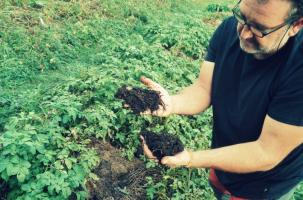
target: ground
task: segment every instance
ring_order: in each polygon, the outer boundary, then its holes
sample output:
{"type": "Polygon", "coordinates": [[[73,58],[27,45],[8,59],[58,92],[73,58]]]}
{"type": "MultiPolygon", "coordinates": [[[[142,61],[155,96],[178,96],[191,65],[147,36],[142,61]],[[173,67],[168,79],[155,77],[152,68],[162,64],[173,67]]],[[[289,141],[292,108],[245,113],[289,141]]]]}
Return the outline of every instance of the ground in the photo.
{"type": "Polygon", "coordinates": [[[161,170],[156,168],[146,169],[143,161],[136,158],[131,161],[121,156],[122,152],[114,147],[109,143],[105,142],[95,141],[94,146],[97,150],[98,154],[100,155],[101,161],[94,171],[95,174],[99,177],[99,181],[90,181],[88,184],[90,192],[90,199],[93,200],[135,200],[146,199],[146,176],[152,177],[156,180],[161,180],[161,170]]]}

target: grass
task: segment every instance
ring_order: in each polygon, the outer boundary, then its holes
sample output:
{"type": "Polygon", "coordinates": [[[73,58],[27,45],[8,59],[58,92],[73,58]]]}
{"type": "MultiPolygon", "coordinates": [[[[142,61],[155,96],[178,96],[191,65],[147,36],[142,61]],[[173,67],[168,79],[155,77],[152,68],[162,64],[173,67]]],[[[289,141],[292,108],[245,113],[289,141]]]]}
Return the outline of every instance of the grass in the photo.
{"type": "MultiPolygon", "coordinates": [[[[36,152],[35,158],[40,156],[41,160],[23,156],[22,152],[26,152],[23,143],[19,144],[17,139],[10,141],[17,149],[13,154],[3,155],[10,148],[6,146],[1,151],[0,157],[3,161],[12,162],[17,157],[31,163],[27,173],[16,177],[12,171],[10,175],[0,169],[0,183],[12,188],[7,199],[28,198],[35,193],[53,200],[60,196],[64,199],[75,191],[80,199],[85,197],[85,189],[74,183],[83,183],[90,179],[90,172],[96,165],[95,156],[84,142],[91,137],[106,140],[116,140],[124,150],[124,155],[130,159],[139,143],[138,134],[141,128],[147,125],[154,131],[163,131],[178,135],[188,148],[199,149],[208,147],[211,135],[211,111],[199,116],[187,117],[178,116],[162,119],[146,117],[142,119],[128,114],[114,98],[115,90],[123,84],[140,86],[139,77],[145,75],[160,83],[173,93],[192,82],[196,77],[211,34],[222,19],[230,14],[230,12],[208,12],[207,6],[215,2],[207,0],[157,0],[152,2],[145,0],[116,0],[112,1],[90,0],[47,1],[23,0],[5,0],[0,2],[0,142],[2,146],[9,138],[26,137],[30,127],[47,135],[52,134],[62,139],[61,143],[57,141],[52,145],[38,142],[41,146],[45,145],[46,152],[71,152],[65,156],[73,160],[58,159],[46,164],[41,152],[36,152]],[[54,185],[63,184],[65,189],[57,191],[42,189],[34,184],[40,176],[53,177],[54,185]],[[72,174],[82,168],[83,173],[76,182],[72,174]],[[70,92],[70,87],[83,92],[70,92]],[[62,181],[63,174],[70,174],[62,181]],[[77,136],[70,135],[77,130],[77,136]],[[25,190],[32,186],[32,191],[25,190]]],[[[149,196],[155,196],[159,199],[215,199],[207,183],[207,170],[172,169],[165,170],[163,181],[156,183],[149,179],[147,192],[149,196]]],[[[235,2],[230,0],[225,2],[217,1],[218,4],[230,7],[235,2]]],[[[302,195],[302,186],[296,192],[296,200],[302,195]]]]}

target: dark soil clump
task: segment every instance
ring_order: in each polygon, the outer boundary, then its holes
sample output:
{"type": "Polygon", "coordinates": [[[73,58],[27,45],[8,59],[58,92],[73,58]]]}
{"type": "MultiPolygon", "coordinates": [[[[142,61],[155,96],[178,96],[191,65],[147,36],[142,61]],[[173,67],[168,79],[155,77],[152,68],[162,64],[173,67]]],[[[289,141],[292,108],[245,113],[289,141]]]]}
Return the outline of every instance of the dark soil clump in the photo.
{"type": "Polygon", "coordinates": [[[125,86],[122,86],[117,92],[115,96],[118,98],[123,99],[127,105],[129,105],[132,111],[136,114],[146,111],[147,111],[149,108],[151,112],[158,110],[160,105],[165,109],[165,106],[161,99],[159,92],[153,90],[138,88],[133,88],[125,86]]]}
{"type": "Polygon", "coordinates": [[[142,131],[141,134],[144,138],[147,145],[152,152],[154,156],[156,156],[158,160],[160,160],[165,156],[172,156],[183,151],[184,147],[180,139],[173,135],[163,134],[158,134],[148,131],[142,131]]]}

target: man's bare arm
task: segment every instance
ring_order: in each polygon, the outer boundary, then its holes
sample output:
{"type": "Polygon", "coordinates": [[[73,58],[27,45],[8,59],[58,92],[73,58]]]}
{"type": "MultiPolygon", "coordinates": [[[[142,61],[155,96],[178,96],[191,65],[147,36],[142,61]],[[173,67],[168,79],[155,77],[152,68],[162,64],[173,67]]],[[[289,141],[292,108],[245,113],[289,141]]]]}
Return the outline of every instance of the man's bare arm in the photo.
{"type": "Polygon", "coordinates": [[[278,165],[290,152],[303,143],[303,127],[290,125],[283,123],[277,121],[268,116],[267,116],[264,123],[261,135],[256,141],[233,145],[216,149],[191,152],[185,151],[175,156],[164,157],[161,162],[164,164],[172,167],[188,165],[189,167],[204,168],[213,168],[229,172],[238,173],[247,173],[261,171],[266,171],[271,169],[278,165]]]}

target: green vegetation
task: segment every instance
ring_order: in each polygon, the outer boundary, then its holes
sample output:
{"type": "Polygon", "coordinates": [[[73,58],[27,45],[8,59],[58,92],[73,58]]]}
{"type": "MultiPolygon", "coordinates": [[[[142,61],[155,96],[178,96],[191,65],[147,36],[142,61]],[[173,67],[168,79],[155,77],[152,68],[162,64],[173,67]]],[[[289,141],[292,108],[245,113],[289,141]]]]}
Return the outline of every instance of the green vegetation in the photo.
{"type": "MultiPolygon", "coordinates": [[[[143,87],[138,81],[141,74],[149,77],[163,85],[172,93],[189,84],[196,78],[209,40],[215,28],[225,16],[230,15],[230,0],[223,4],[209,4],[204,1],[176,0],[158,0],[154,1],[140,0],[103,0],[57,0],[51,1],[21,0],[1,0],[0,5],[0,105],[0,192],[8,199],[67,199],[71,198],[86,199],[89,195],[85,184],[90,179],[97,179],[92,171],[100,161],[95,150],[91,146],[91,138],[114,141],[118,146],[123,147],[124,156],[131,160],[139,143],[139,132],[146,127],[153,131],[159,132],[163,131],[179,136],[186,147],[194,149],[208,148],[211,135],[211,111],[193,117],[173,116],[163,119],[147,116],[142,117],[134,115],[122,108],[121,102],[114,98],[115,91],[124,84],[143,87]]],[[[164,169],[162,182],[156,182],[148,177],[147,194],[150,199],[215,199],[208,185],[206,169],[164,169]]],[[[302,186],[296,195],[297,199],[303,194],[302,186]]],[[[147,162],[147,167],[153,167],[153,163],[147,162]]]]}

